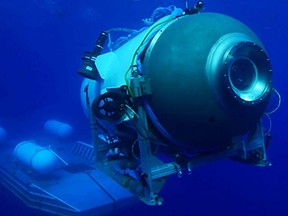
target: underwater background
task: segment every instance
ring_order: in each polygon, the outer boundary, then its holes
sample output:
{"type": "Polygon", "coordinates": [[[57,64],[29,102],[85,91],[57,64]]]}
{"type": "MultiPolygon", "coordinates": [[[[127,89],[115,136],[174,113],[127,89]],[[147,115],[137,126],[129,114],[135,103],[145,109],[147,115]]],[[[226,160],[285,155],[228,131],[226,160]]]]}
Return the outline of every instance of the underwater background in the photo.
{"type": "MultiPolygon", "coordinates": [[[[142,19],[150,17],[154,9],[160,6],[168,6],[172,4],[178,7],[185,8],[185,0],[49,0],[0,0],[0,126],[7,130],[7,139],[18,141],[41,136],[44,122],[48,119],[55,118],[73,125],[73,137],[90,143],[90,134],[89,123],[82,109],[80,101],[80,89],[82,78],[75,72],[82,66],[81,58],[85,50],[91,50],[99,33],[103,30],[114,27],[123,27],[138,29],[142,27],[142,19]]],[[[255,167],[228,161],[220,161],[196,168],[191,175],[185,175],[180,179],[175,175],[170,177],[161,194],[165,199],[163,206],[147,206],[139,202],[117,212],[113,212],[109,215],[178,215],[265,216],[283,216],[288,215],[288,156],[287,103],[286,96],[288,79],[287,70],[288,31],[287,12],[288,2],[284,0],[275,1],[271,0],[205,0],[204,12],[217,12],[229,15],[241,21],[251,28],[259,37],[265,46],[272,62],[274,87],[282,94],[282,104],[280,110],[271,116],[273,122],[271,143],[267,151],[268,160],[272,162],[272,167],[255,167]]],[[[20,216],[52,215],[29,208],[0,184],[0,216],[20,216]]],[[[191,6],[196,2],[188,1],[191,6]]]]}

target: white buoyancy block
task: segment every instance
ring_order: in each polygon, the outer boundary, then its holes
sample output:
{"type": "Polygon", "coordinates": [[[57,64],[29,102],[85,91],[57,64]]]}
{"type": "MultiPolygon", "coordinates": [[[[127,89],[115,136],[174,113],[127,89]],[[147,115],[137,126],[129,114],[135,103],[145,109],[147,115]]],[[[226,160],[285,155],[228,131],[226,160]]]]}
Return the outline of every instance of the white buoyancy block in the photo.
{"type": "Polygon", "coordinates": [[[0,143],[4,142],[6,140],[7,134],[6,130],[0,126],[0,143]]]}
{"type": "Polygon", "coordinates": [[[46,121],[44,126],[47,131],[52,134],[58,137],[59,138],[65,138],[69,137],[72,133],[72,128],[69,124],[58,121],[58,120],[51,119],[46,121]]]}
{"type": "Polygon", "coordinates": [[[31,141],[23,141],[16,146],[14,150],[14,156],[17,161],[19,161],[26,166],[31,169],[40,173],[47,173],[55,169],[57,162],[58,159],[55,153],[48,147],[43,147],[36,144],[35,142],[31,141]]]}

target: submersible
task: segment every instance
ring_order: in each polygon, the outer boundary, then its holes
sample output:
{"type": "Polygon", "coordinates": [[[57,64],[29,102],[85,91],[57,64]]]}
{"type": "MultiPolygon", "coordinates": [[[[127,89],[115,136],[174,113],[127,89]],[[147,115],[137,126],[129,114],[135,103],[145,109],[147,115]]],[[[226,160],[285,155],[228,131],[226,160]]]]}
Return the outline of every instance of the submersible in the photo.
{"type": "Polygon", "coordinates": [[[271,64],[265,47],[253,31],[243,23],[231,17],[218,13],[200,13],[204,3],[200,0],[194,7],[183,10],[172,6],[165,8],[157,8],[149,19],[144,20],[147,26],[137,31],[121,28],[105,30],[101,33],[92,52],[86,52],[83,58],[83,66],[78,73],[85,77],[81,89],[81,97],[82,105],[91,122],[97,167],[149,205],[161,203],[158,194],[168,176],[174,173],[182,174],[183,169],[191,172],[192,167],[219,159],[227,158],[255,165],[270,165],[266,157],[266,146],[270,139],[269,133],[264,134],[261,119],[265,113],[272,93],[275,91],[272,86],[272,73],[271,64]],[[111,36],[114,31],[128,32],[128,36],[112,41],[111,36]]]}
{"type": "Polygon", "coordinates": [[[139,199],[149,205],[162,205],[161,190],[169,176],[175,174],[179,176],[186,172],[190,174],[199,165],[208,164],[220,159],[227,159],[257,166],[270,166],[266,153],[271,137],[270,131],[271,125],[265,128],[262,120],[265,118],[271,121],[270,115],[278,109],[281,103],[281,97],[272,84],[272,73],[271,64],[266,49],[255,33],[243,23],[231,17],[218,13],[202,13],[203,2],[199,1],[192,7],[187,7],[183,10],[174,6],[156,8],[149,19],[144,19],[144,27],[138,30],[123,28],[114,28],[102,31],[96,40],[93,50],[84,53],[82,66],[78,73],[85,77],[81,87],[81,103],[91,126],[92,139],[91,143],[78,140],[77,127],[52,118],[42,125],[46,132],[28,140],[19,142],[6,136],[6,129],[0,128],[1,155],[0,160],[0,179],[2,184],[29,206],[58,215],[101,215],[133,204],[139,199]],[[278,104],[269,102],[278,95],[278,104]],[[119,31],[122,35],[115,41],[115,35],[119,36],[119,31]]]}

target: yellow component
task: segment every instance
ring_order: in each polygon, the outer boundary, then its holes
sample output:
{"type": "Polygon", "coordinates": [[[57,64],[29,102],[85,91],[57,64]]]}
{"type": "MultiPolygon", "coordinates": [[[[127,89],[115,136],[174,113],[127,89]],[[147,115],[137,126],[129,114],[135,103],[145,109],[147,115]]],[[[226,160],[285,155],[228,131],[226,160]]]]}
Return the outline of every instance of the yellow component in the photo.
{"type": "Polygon", "coordinates": [[[130,95],[133,97],[133,94],[131,90],[128,78],[128,74],[130,70],[133,70],[131,69],[135,66],[133,64],[137,55],[137,53],[140,48],[144,43],[153,30],[157,27],[165,23],[166,22],[168,22],[173,20],[177,17],[172,17],[174,18],[169,18],[161,22],[154,24],[147,33],[144,37],[140,44],[137,48],[133,55],[132,60],[130,66],[127,70],[125,74],[125,82],[126,84],[130,95]]]}

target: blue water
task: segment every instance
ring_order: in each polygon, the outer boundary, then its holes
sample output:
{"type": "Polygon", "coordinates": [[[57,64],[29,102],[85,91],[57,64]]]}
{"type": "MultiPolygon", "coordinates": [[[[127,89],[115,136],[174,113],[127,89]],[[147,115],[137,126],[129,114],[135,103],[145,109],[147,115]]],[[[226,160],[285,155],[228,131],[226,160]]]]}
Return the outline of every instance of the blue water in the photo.
{"type": "MultiPolygon", "coordinates": [[[[40,134],[44,123],[47,119],[54,118],[69,122],[74,128],[73,136],[86,141],[90,140],[89,125],[81,107],[79,93],[82,78],[75,72],[80,68],[83,51],[91,50],[99,33],[105,29],[113,27],[125,27],[138,29],[142,27],[141,19],[149,17],[154,9],[159,6],[166,6],[173,4],[179,7],[185,7],[185,1],[181,0],[80,0],[25,0],[0,0],[0,124],[7,130],[9,139],[27,139],[40,134]]],[[[287,69],[288,32],[287,11],[288,2],[284,0],[243,0],[239,1],[223,0],[205,0],[205,11],[218,12],[237,18],[249,26],[260,38],[265,45],[272,62],[274,87],[282,94],[283,103],[278,112],[272,115],[273,124],[271,145],[268,149],[268,159],[273,163],[273,167],[263,168],[249,166],[228,161],[221,161],[196,168],[191,176],[184,175],[180,180],[175,176],[170,177],[161,194],[165,199],[164,205],[159,207],[150,207],[140,203],[129,207],[121,212],[113,212],[113,215],[186,215],[257,216],[283,216],[288,215],[288,149],[287,126],[288,122],[286,97],[288,80],[287,69]]],[[[0,185],[0,216],[22,216],[47,215],[41,212],[28,208],[20,201],[0,185]]]]}

